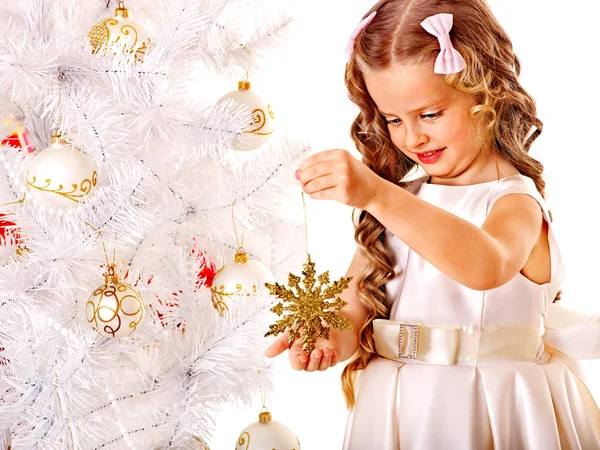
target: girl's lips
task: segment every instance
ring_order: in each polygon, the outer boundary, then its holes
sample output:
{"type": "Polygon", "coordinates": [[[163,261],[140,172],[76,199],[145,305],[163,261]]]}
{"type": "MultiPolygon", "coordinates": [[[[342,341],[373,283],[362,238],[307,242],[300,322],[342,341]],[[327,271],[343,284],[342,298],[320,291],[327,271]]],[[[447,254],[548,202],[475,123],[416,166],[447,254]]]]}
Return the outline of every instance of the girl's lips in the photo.
{"type": "Polygon", "coordinates": [[[446,148],[444,148],[440,149],[432,150],[424,152],[416,153],[414,154],[421,155],[422,155],[426,153],[430,153],[432,152],[442,150],[446,148]]]}
{"type": "Polygon", "coordinates": [[[431,164],[436,161],[440,158],[444,149],[439,149],[441,150],[437,150],[432,154],[428,155],[422,154],[424,153],[417,154],[417,156],[422,163],[427,164],[431,164]]]}

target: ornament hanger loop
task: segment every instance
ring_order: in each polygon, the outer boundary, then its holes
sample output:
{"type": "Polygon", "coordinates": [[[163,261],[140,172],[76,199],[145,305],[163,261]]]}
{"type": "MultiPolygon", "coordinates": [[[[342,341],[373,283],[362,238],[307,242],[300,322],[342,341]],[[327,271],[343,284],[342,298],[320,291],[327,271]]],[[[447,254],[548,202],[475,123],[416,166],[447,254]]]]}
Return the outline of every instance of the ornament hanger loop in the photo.
{"type": "MultiPolygon", "coordinates": [[[[249,56],[253,56],[252,55],[249,49],[243,44],[236,41],[233,41],[241,47],[247,52],[249,56]]],[[[243,81],[248,82],[249,80],[248,75],[249,77],[249,72],[250,68],[249,67],[246,71],[243,81]]]]}
{"type": "Polygon", "coordinates": [[[63,102],[63,95],[62,91],[63,85],[62,80],[63,82],[64,74],[61,72],[59,72],[58,77],[58,108],[59,112],[58,125],[52,137],[59,134],[62,139],[63,114],[62,116],[63,102]]]}
{"type": "Polygon", "coordinates": [[[236,41],[233,41],[245,50],[248,54],[248,55],[252,56],[251,53],[247,47],[243,44],[236,41]]]}
{"type": "Polygon", "coordinates": [[[232,217],[236,241],[238,247],[238,251],[243,251],[244,233],[242,233],[242,236],[241,245],[238,236],[235,218],[234,212],[234,208],[236,201],[235,199],[232,204],[232,217]]]}
{"type": "Polygon", "coordinates": [[[268,412],[268,409],[266,405],[266,397],[261,385],[259,385],[259,386],[261,397],[262,404],[261,411],[264,410],[264,412],[268,412]]]}
{"type": "Polygon", "coordinates": [[[88,222],[84,222],[91,228],[98,233],[98,238],[97,236],[96,240],[100,237],[104,252],[109,273],[109,275],[114,275],[114,267],[116,259],[116,249],[117,233],[115,233],[115,238],[113,258],[112,265],[109,261],[108,256],[102,234],[102,232],[94,227],[88,222]],[[112,274],[111,272],[112,269],[112,274]]]}
{"type": "Polygon", "coordinates": [[[306,249],[306,255],[310,257],[308,249],[308,235],[307,226],[306,209],[306,205],[305,200],[304,191],[302,191],[302,200],[303,204],[304,224],[305,237],[306,249]]]}

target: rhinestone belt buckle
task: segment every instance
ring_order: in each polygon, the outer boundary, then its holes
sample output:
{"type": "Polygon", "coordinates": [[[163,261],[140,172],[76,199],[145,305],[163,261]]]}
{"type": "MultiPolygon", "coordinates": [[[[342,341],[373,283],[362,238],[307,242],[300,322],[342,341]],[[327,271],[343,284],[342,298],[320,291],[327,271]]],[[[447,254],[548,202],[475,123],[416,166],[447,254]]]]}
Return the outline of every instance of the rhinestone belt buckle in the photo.
{"type": "MultiPolygon", "coordinates": [[[[417,359],[418,340],[419,332],[419,325],[400,324],[399,340],[398,357],[403,358],[413,359],[417,359]],[[407,347],[408,349],[408,345],[412,344],[412,350],[409,355],[404,355],[402,349],[403,351],[404,337],[404,332],[406,328],[412,329],[414,333],[414,339],[408,343],[407,347]]],[[[407,329],[407,339],[409,334],[407,329]]]]}

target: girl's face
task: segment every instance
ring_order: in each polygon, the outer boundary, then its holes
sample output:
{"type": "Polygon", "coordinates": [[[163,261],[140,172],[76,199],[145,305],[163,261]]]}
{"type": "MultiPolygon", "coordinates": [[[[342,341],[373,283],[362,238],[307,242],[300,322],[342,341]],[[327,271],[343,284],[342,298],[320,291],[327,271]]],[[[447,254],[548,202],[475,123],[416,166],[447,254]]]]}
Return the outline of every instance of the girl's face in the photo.
{"type": "Polygon", "coordinates": [[[494,160],[490,151],[482,148],[483,139],[479,138],[477,122],[470,117],[470,110],[476,103],[470,95],[459,92],[445,83],[444,76],[433,72],[433,62],[419,65],[396,65],[387,70],[365,74],[367,88],[379,111],[386,121],[392,142],[409,158],[421,165],[432,178],[432,182],[440,181],[445,184],[473,184],[481,181],[482,177],[493,179],[495,172],[494,160]],[[421,155],[435,150],[443,150],[431,156],[421,155]]]}

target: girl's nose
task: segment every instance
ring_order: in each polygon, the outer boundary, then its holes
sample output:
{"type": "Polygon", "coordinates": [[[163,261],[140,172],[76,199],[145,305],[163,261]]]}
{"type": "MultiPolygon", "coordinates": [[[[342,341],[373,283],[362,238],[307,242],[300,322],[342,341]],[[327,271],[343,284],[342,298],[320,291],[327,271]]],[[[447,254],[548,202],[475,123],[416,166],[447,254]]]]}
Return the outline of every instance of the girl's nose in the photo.
{"type": "Polygon", "coordinates": [[[420,128],[416,127],[406,127],[406,131],[405,144],[409,149],[416,149],[422,144],[428,142],[428,137],[420,128]]]}

